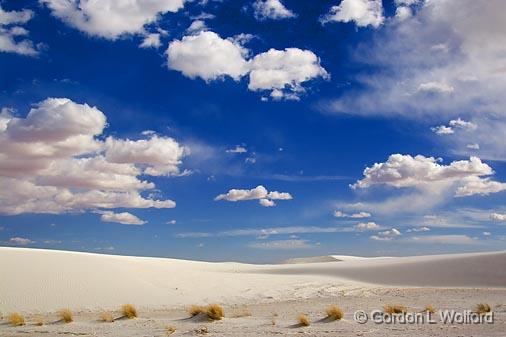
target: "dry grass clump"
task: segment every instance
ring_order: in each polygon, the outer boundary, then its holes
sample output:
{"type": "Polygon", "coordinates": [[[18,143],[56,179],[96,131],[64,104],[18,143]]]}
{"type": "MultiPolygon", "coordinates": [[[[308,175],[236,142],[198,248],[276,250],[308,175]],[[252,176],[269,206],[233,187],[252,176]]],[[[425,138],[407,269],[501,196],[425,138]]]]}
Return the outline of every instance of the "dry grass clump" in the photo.
{"type": "Polygon", "coordinates": [[[109,312],[104,312],[100,314],[100,321],[105,322],[114,322],[114,320],[113,315],[109,312]]]}
{"type": "Polygon", "coordinates": [[[341,320],[344,316],[342,309],[335,305],[328,307],[326,311],[327,317],[327,318],[335,320],[341,320]]]}
{"type": "Polygon", "coordinates": [[[487,313],[491,312],[491,306],[485,303],[478,303],[475,308],[475,312],[481,315],[487,314],[487,313]]]}
{"type": "Polygon", "coordinates": [[[387,305],[389,306],[384,306],[384,312],[388,314],[402,314],[407,313],[407,307],[406,307],[402,305],[387,305]]]}
{"type": "Polygon", "coordinates": [[[426,305],[423,311],[424,312],[433,314],[437,311],[436,310],[433,306],[429,304],[430,305],[426,305]]]}
{"type": "Polygon", "coordinates": [[[121,309],[124,318],[125,317],[131,319],[136,318],[137,316],[137,311],[135,307],[131,304],[124,304],[121,309]]]}
{"type": "Polygon", "coordinates": [[[205,312],[208,318],[212,320],[221,320],[224,316],[224,310],[220,305],[216,304],[212,304],[208,305],[205,312]]]}
{"type": "Polygon", "coordinates": [[[299,314],[297,318],[299,325],[304,326],[310,326],[310,321],[309,317],[305,314],[299,314]]]}
{"type": "Polygon", "coordinates": [[[58,314],[59,314],[60,320],[61,321],[65,323],[69,323],[73,322],[73,314],[71,310],[69,309],[64,309],[60,310],[58,314]]]}
{"type": "Polygon", "coordinates": [[[203,313],[207,312],[206,311],[205,307],[196,305],[191,305],[188,309],[188,314],[192,317],[193,317],[199,314],[203,313]]]}
{"type": "Polygon", "coordinates": [[[11,313],[8,318],[10,324],[14,326],[20,326],[25,325],[25,318],[19,313],[11,313]]]}
{"type": "Polygon", "coordinates": [[[167,336],[171,335],[176,332],[176,328],[173,326],[167,326],[166,329],[166,334],[167,336]]]}

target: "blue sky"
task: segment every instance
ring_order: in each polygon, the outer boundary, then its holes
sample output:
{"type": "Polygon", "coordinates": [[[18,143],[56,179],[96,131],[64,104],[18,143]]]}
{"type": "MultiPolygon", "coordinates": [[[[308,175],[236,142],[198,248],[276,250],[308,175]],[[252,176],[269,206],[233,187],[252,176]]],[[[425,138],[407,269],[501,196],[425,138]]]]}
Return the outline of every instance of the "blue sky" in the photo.
{"type": "Polygon", "coordinates": [[[150,1],[99,1],[42,0],[38,1],[0,1],[0,245],[210,260],[278,261],[288,257],[333,254],[376,256],[500,250],[506,247],[506,101],[505,96],[506,38],[501,0],[470,6],[472,0],[441,0],[215,1],[154,0],[150,1]]]}

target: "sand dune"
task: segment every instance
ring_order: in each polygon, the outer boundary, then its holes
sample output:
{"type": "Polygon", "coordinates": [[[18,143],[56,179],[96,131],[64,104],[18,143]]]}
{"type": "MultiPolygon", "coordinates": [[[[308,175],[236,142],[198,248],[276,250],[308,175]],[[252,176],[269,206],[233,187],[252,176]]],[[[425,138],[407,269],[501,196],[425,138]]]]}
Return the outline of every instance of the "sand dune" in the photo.
{"type": "Polygon", "coordinates": [[[50,311],[65,307],[80,309],[101,309],[114,308],[122,303],[131,302],[141,306],[153,308],[168,308],[197,303],[219,302],[229,304],[309,298],[334,291],[372,287],[376,284],[413,286],[470,287],[506,287],[506,252],[396,258],[354,259],[338,262],[311,263],[286,265],[252,265],[237,263],[211,263],[159,258],[131,257],[45,250],[0,247],[0,310],[50,311]]]}

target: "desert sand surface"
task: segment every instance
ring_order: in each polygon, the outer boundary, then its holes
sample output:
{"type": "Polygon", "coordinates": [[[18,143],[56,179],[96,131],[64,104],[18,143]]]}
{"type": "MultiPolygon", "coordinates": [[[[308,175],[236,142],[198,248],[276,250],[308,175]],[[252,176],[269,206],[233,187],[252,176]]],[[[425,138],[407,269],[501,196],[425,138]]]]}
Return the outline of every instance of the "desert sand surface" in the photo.
{"type": "Polygon", "coordinates": [[[503,336],[506,329],[506,253],[502,252],[405,257],[373,258],[334,257],[336,261],[322,262],[297,260],[297,264],[257,265],[234,263],[212,263],[159,258],[132,257],[18,248],[0,248],[0,310],[4,316],[13,311],[23,313],[28,324],[18,327],[11,326],[4,317],[0,325],[0,336],[54,336],[69,335],[92,336],[167,336],[167,325],[176,328],[174,335],[249,336],[303,335],[311,336],[503,336]],[[410,312],[421,312],[426,305],[433,305],[437,310],[448,309],[460,311],[473,309],[477,303],[489,303],[494,313],[494,324],[378,324],[370,321],[362,325],[353,320],[355,310],[371,311],[390,304],[405,305],[410,312]],[[212,322],[200,317],[189,319],[186,309],[190,304],[220,303],[225,308],[225,319],[212,322]],[[98,321],[101,311],[111,311],[115,317],[120,316],[119,307],[127,302],[135,304],[139,312],[139,318],[105,323],[98,321]],[[338,304],[345,313],[343,320],[330,322],[324,319],[326,306],[338,304]],[[67,324],[59,323],[56,311],[69,307],[74,313],[74,322],[67,324]],[[312,323],[307,327],[298,326],[296,319],[301,312],[307,314],[312,323]],[[44,326],[33,325],[36,320],[44,320],[44,326]]]}

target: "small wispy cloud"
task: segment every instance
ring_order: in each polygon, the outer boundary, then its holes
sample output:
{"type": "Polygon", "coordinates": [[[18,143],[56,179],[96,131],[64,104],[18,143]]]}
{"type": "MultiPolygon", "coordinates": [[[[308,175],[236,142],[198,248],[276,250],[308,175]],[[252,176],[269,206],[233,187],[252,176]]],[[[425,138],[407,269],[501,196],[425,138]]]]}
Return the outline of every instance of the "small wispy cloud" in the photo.
{"type": "Polygon", "coordinates": [[[291,240],[277,240],[265,242],[258,242],[249,244],[248,247],[253,248],[259,249],[278,250],[304,249],[311,248],[316,246],[312,244],[307,240],[293,239],[291,240]]]}

